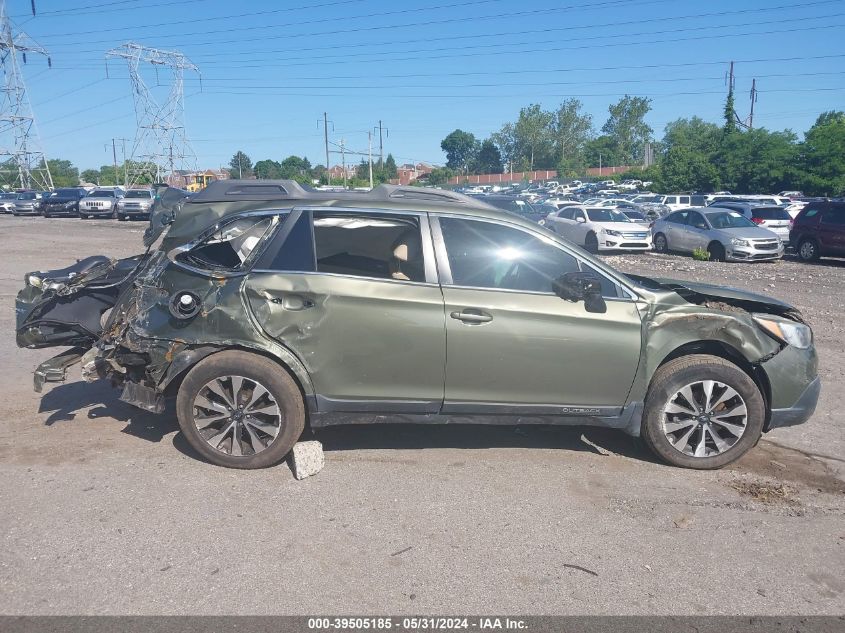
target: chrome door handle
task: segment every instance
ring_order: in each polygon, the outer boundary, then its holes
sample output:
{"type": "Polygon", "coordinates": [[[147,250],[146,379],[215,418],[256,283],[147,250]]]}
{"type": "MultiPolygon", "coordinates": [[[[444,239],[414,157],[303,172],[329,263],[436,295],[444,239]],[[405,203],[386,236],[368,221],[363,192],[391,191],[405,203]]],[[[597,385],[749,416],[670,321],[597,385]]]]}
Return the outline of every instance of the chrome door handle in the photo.
{"type": "Polygon", "coordinates": [[[470,310],[472,309],[464,311],[454,311],[449,314],[451,318],[468,323],[480,324],[489,322],[493,320],[492,316],[479,310],[470,310]]]}
{"type": "Polygon", "coordinates": [[[293,295],[286,295],[283,297],[275,297],[270,301],[274,304],[281,305],[282,308],[291,311],[297,311],[307,309],[314,306],[313,302],[295,294],[293,295]]]}

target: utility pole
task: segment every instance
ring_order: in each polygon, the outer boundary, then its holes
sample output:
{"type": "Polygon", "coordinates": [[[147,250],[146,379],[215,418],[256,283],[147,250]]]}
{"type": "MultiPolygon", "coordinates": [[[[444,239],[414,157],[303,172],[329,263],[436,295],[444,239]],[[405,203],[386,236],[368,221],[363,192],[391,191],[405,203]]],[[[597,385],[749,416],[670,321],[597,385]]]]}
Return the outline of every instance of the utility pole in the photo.
{"type": "MultiPolygon", "coordinates": [[[[331,181],[330,164],[329,165],[330,157],[328,135],[328,124],[331,123],[334,131],[334,126],[333,121],[329,121],[327,118],[327,113],[324,111],[323,121],[326,162],[326,171],[327,185],[331,185],[331,181]]],[[[319,129],[320,122],[318,119],[317,125],[319,129]]]]}
{"type": "Polygon", "coordinates": [[[379,120],[377,128],[375,126],[372,130],[378,129],[379,133],[379,168],[384,169],[383,139],[383,133],[389,138],[389,129],[383,127],[383,122],[379,120]]]}
{"type": "Polygon", "coordinates": [[[114,176],[115,186],[118,182],[118,171],[116,153],[116,145],[115,138],[112,138],[113,161],[114,169],[114,176]]]}
{"type": "Polygon", "coordinates": [[[755,77],[752,81],[752,86],[750,94],[751,103],[748,127],[749,131],[753,128],[754,106],[757,100],[756,79],[755,77]]]}
{"type": "Polygon", "coordinates": [[[374,186],[373,179],[373,172],[372,149],[372,132],[368,130],[368,154],[369,176],[369,184],[371,190],[374,186]]]}
{"type": "Polygon", "coordinates": [[[342,160],[343,186],[345,190],[347,187],[347,176],[345,162],[345,139],[341,138],[340,141],[340,145],[342,160]]]}

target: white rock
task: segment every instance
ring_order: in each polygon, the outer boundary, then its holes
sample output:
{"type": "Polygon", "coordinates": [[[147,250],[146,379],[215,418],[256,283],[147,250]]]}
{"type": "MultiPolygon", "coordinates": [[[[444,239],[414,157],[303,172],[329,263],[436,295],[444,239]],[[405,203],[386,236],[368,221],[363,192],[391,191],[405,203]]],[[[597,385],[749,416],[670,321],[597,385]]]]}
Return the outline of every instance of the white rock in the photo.
{"type": "Polygon", "coordinates": [[[325,460],[321,442],[317,441],[305,441],[296,443],[293,448],[290,457],[290,466],[295,478],[300,481],[305,478],[316,474],[322,470],[325,464],[325,460]]]}

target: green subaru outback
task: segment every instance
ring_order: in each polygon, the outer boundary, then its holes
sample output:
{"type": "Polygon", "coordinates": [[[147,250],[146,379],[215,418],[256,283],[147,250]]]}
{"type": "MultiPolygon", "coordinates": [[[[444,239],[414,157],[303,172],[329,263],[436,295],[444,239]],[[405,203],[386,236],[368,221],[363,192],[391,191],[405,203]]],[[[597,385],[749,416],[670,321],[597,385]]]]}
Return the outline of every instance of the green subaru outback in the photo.
{"type": "Polygon", "coordinates": [[[216,182],[190,199],[178,189],[159,188],[145,237],[146,253],[118,261],[95,255],[65,269],[28,273],[17,301],[17,343],[24,347],[70,347],[35,370],[35,386],[65,379],[67,368],[80,361],[84,379],[109,378],[122,389],[121,399],[149,411],[164,412],[166,398],[173,395],[181,430],[194,448],[211,462],[234,468],[264,468],[284,459],[307,426],[377,422],[595,425],[616,428],[642,439],[662,460],[683,467],[716,469],[742,456],[771,428],[802,423],[813,414],[820,390],[812,333],[795,308],[772,298],[720,287],[622,274],[545,228],[466,196],[438,190],[382,185],[367,193],[309,191],[292,181],[229,181],[216,182]]]}

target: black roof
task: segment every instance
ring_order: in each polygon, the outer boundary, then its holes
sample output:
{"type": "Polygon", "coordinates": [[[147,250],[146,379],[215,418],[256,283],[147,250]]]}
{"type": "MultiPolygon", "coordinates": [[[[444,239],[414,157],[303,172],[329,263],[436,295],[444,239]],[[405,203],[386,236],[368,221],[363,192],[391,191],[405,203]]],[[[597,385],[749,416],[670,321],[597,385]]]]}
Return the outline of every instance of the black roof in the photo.
{"type": "Polygon", "coordinates": [[[189,204],[202,204],[222,202],[264,202],[294,200],[302,204],[319,204],[328,200],[340,202],[346,201],[358,204],[370,202],[376,203],[385,202],[401,203],[402,201],[450,205],[465,205],[469,207],[489,209],[489,205],[481,201],[465,195],[446,190],[418,187],[382,184],[369,191],[321,191],[303,185],[293,180],[219,180],[211,183],[204,189],[191,197],[189,204]]]}

